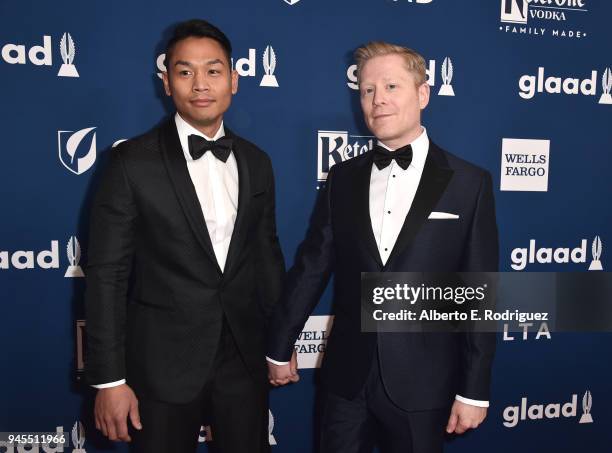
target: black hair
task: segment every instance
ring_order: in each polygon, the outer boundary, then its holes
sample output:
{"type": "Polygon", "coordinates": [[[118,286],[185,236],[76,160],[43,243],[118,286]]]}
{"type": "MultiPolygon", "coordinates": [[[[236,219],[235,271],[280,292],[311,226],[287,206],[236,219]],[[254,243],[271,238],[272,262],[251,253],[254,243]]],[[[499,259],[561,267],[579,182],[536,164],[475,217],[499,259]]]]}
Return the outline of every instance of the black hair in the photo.
{"type": "Polygon", "coordinates": [[[212,24],[202,19],[193,19],[177,24],[173,31],[173,33],[166,46],[165,59],[165,63],[167,70],[170,61],[172,52],[176,44],[181,41],[190,37],[205,38],[209,38],[214,40],[219,43],[227,57],[228,63],[231,64],[231,55],[232,49],[231,42],[221,30],[212,24]]]}

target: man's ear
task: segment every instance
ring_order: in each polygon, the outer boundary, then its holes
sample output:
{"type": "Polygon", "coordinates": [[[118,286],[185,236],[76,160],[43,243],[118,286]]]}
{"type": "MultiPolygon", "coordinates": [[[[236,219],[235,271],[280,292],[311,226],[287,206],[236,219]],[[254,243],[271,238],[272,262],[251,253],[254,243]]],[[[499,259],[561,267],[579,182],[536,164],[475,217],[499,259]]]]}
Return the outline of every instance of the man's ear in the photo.
{"type": "Polygon", "coordinates": [[[423,110],[428,105],[430,97],[430,88],[427,82],[422,83],[418,88],[418,94],[420,109],[423,110]]]}
{"type": "Polygon", "coordinates": [[[239,77],[238,73],[235,69],[231,71],[231,76],[232,94],[234,95],[237,93],[238,89],[238,83],[239,77]]]}
{"type": "Polygon", "coordinates": [[[169,77],[167,71],[163,71],[165,72],[162,72],[162,79],[164,87],[165,92],[167,96],[171,96],[171,91],[169,83],[169,77]]]}

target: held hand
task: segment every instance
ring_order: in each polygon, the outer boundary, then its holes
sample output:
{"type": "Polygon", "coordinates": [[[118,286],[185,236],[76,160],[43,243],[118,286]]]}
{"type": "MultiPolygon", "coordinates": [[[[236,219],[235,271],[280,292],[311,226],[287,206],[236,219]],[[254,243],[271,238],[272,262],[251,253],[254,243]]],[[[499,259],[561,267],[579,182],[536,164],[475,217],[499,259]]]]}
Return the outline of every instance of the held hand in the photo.
{"type": "Polygon", "coordinates": [[[299,376],[297,372],[297,358],[295,350],[289,363],[284,365],[277,365],[268,361],[268,377],[270,384],[276,386],[288,384],[290,382],[294,383],[299,381],[299,376]]]}
{"type": "Polygon", "coordinates": [[[486,417],[487,413],[487,408],[471,405],[455,400],[451,410],[451,412],[446,429],[447,433],[451,433],[462,434],[468,430],[478,427],[486,417]]]}
{"type": "Polygon", "coordinates": [[[94,413],[96,428],[111,440],[131,441],[128,431],[127,420],[128,414],[133,426],[138,430],[142,429],[139,414],[138,405],[138,401],[132,389],[126,384],[122,384],[114,387],[99,389],[96,396],[94,413]]]}

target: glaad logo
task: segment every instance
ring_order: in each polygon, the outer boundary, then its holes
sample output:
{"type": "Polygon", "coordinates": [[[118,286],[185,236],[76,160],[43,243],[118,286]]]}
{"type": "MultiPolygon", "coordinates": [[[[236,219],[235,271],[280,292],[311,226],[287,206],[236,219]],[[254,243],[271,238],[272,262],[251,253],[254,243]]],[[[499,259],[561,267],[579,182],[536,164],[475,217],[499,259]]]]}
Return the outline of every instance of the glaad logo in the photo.
{"type": "Polygon", "coordinates": [[[60,50],[63,62],[58,73],[58,76],[69,77],[80,77],[73,63],[75,55],[75,45],[73,39],[69,33],[64,33],[60,41],[60,50]]]}
{"type": "MultiPolygon", "coordinates": [[[[573,248],[570,252],[570,248],[536,248],[536,239],[531,239],[529,243],[529,248],[516,248],[511,252],[512,268],[520,271],[525,269],[528,264],[540,263],[543,264],[554,263],[563,264],[572,262],[578,264],[587,262],[587,239],[582,239],[580,246],[573,248]]],[[[594,271],[603,270],[602,264],[600,260],[602,252],[602,242],[599,236],[595,236],[593,240],[591,249],[592,255],[592,260],[589,266],[588,271],[594,271]]]]}
{"type": "Polygon", "coordinates": [[[588,36],[584,30],[570,29],[566,27],[556,28],[549,30],[545,27],[539,26],[548,22],[563,24],[576,17],[580,19],[577,13],[583,13],[587,12],[585,0],[501,0],[500,22],[513,25],[501,25],[498,30],[508,33],[534,35],[544,35],[550,33],[553,37],[576,38],[582,38],[588,36]],[[526,26],[530,19],[536,21],[536,27],[526,26]]]}
{"type": "MultiPolygon", "coordinates": [[[[454,70],[452,61],[449,57],[445,57],[442,64],[441,71],[441,77],[443,83],[438,92],[438,95],[445,96],[455,96],[454,90],[451,84],[453,78],[454,70]]],[[[358,90],[357,65],[352,65],[348,67],[346,74],[348,79],[347,84],[348,87],[354,90],[358,90]]],[[[433,88],[436,84],[436,60],[429,60],[426,70],[427,83],[433,88]]]]}
{"type": "MultiPolygon", "coordinates": [[[[264,74],[260,82],[260,86],[265,87],[279,87],[278,80],[274,74],[277,64],[277,57],[272,45],[267,45],[262,55],[262,61],[264,70],[264,74]]],[[[236,60],[232,59],[232,66],[238,73],[242,77],[257,77],[256,68],[256,49],[250,48],[248,51],[248,57],[243,57],[236,60]]],[[[158,70],[157,75],[161,80],[162,74],[168,70],[164,64],[165,54],[160,54],[156,60],[156,65],[158,70]]]]}
{"type": "MultiPolygon", "coordinates": [[[[213,433],[210,425],[203,426],[200,427],[200,432],[198,438],[199,443],[209,442],[213,441],[213,433]]],[[[274,422],[274,417],[270,409],[269,411],[268,433],[269,439],[269,445],[277,445],[277,442],[273,434],[274,422]]]]}
{"type": "MultiPolygon", "coordinates": [[[[538,93],[560,94],[594,96],[597,94],[598,71],[592,69],[590,77],[581,80],[577,78],[570,77],[564,78],[553,76],[545,76],[545,67],[539,67],[536,75],[530,75],[526,74],[521,76],[518,83],[520,89],[518,93],[520,97],[527,100],[531,99],[538,93]]],[[[612,70],[606,67],[601,79],[603,93],[599,100],[599,104],[612,104],[612,98],[609,93],[612,89],[612,70]]]]}
{"type": "Polygon", "coordinates": [[[304,326],[302,331],[299,335],[294,347],[297,353],[298,369],[313,368],[320,368],[327,342],[333,323],[334,316],[323,315],[325,316],[310,316],[304,326]]]}
{"type": "Polygon", "coordinates": [[[369,136],[349,135],[347,131],[318,131],[318,165],[317,178],[319,182],[324,182],[331,167],[335,164],[345,161],[362,154],[372,149],[374,144],[374,136],[369,136]]]}
{"type": "MultiPolygon", "coordinates": [[[[0,269],[8,269],[12,267],[15,269],[34,269],[37,264],[39,269],[59,269],[59,241],[52,239],[50,250],[44,250],[39,252],[18,250],[11,254],[9,251],[0,251],[0,269]]],[[[84,273],[79,265],[81,250],[76,236],[71,236],[67,244],[67,249],[69,264],[64,277],[84,277],[84,273]]]]}
{"type": "MultiPolygon", "coordinates": [[[[26,53],[26,46],[23,44],[16,44],[8,43],[3,46],[0,53],[4,61],[9,64],[18,64],[25,65],[28,61],[37,66],[52,66],[52,40],[50,35],[43,35],[43,45],[33,45],[26,53]]],[[[59,49],[63,62],[57,75],[61,77],[80,77],[74,63],[75,51],[76,47],[72,36],[67,32],[61,37],[59,49]]]]}
{"type": "Polygon", "coordinates": [[[515,139],[505,138],[502,141],[501,171],[500,186],[500,191],[548,191],[548,186],[549,152],[550,148],[550,140],[515,139]]]}
{"type": "MultiPolygon", "coordinates": [[[[573,394],[570,401],[566,403],[535,404],[528,406],[528,402],[527,397],[522,397],[520,406],[509,406],[504,409],[503,416],[504,421],[503,425],[508,428],[512,428],[518,425],[520,421],[530,420],[553,419],[562,417],[567,418],[572,418],[577,417],[577,404],[578,398],[577,394],[573,394]]],[[[589,423],[593,423],[593,419],[590,413],[592,405],[592,399],[590,391],[587,390],[583,396],[582,405],[582,415],[579,420],[579,424],[589,423]]]]}
{"type": "Polygon", "coordinates": [[[95,126],[77,131],[58,131],[58,150],[60,162],[70,171],[77,175],[81,175],[92,167],[96,159],[96,137],[95,126]],[[79,149],[88,151],[78,153],[79,149]]]}

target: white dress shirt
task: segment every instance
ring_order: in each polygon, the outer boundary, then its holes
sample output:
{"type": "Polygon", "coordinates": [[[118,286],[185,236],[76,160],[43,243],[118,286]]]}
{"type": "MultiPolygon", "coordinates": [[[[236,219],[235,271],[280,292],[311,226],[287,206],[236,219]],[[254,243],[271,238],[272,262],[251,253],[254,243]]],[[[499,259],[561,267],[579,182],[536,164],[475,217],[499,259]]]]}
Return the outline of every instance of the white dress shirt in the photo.
{"type": "MultiPolygon", "coordinates": [[[[175,121],[182,149],[190,176],[200,203],[217,262],[223,272],[237,214],[238,200],[238,172],[236,159],[232,151],[225,163],[217,159],[212,152],[206,152],[199,160],[194,160],[189,153],[188,136],[192,134],[201,136],[210,141],[219,139],[225,135],[223,122],[213,138],[208,137],[183,120],[180,115],[176,112],[175,121]]],[[[109,383],[94,385],[95,388],[105,388],[124,384],[126,380],[123,379],[109,383]]]]}
{"type": "MultiPolygon", "coordinates": [[[[404,171],[393,159],[390,165],[380,170],[376,165],[372,165],[370,180],[369,197],[369,208],[372,228],[382,263],[386,264],[401,230],[412,204],[421,178],[429,147],[429,141],[426,129],[423,127],[422,133],[410,144],[412,148],[413,156],[411,163],[404,171]]],[[[468,404],[481,407],[489,407],[489,401],[472,400],[456,394],[456,400],[468,404]]],[[[283,365],[290,362],[280,362],[266,357],[269,362],[279,365],[283,365]]],[[[378,144],[390,151],[394,151],[379,141],[378,144]]]]}

